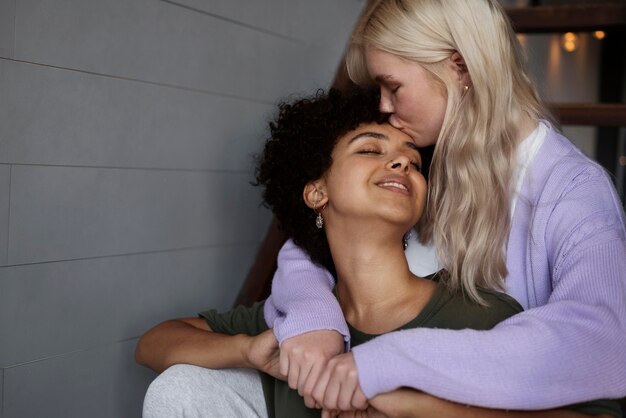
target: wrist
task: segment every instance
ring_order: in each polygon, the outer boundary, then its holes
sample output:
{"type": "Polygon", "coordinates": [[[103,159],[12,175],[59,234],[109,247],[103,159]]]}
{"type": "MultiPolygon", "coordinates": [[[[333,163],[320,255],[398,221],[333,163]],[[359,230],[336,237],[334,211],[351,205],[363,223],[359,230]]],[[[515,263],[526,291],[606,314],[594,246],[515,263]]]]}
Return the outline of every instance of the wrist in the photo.
{"type": "Polygon", "coordinates": [[[256,368],[253,363],[251,355],[252,351],[252,344],[254,337],[249,336],[245,334],[239,334],[234,337],[237,338],[237,347],[239,347],[239,357],[240,359],[238,367],[249,368],[256,368]]]}

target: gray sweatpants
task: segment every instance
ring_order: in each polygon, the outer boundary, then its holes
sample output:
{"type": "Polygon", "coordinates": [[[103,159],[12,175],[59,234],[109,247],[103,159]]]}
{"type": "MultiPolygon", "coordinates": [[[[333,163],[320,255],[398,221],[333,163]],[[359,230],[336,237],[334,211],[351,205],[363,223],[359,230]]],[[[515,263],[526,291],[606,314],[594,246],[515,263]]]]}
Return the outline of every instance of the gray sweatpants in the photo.
{"type": "Polygon", "coordinates": [[[257,371],[249,369],[230,369],[216,370],[181,364],[172,366],[156,378],[149,387],[144,400],[143,411],[143,418],[175,418],[252,417],[267,418],[267,414],[260,376],[257,371]]]}

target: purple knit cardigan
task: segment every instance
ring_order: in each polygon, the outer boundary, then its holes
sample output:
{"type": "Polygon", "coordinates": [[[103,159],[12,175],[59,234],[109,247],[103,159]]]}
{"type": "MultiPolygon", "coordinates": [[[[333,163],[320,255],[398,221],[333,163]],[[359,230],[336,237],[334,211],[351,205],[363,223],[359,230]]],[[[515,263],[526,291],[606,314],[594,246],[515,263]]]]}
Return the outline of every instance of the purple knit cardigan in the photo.
{"type": "MultiPolygon", "coordinates": [[[[353,349],[361,387],[368,397],[403,386],[412,387],[449,400],[486,407],[512,409],[542,409],[602,398],[618,398],[626,395],[626,234],[623,208],[604,170],[586,157],[565,138],[552,128],[527,172],[513,217],[507,248],[507,292],[527,309],[488,331],[430,329],[422,328],[388,333],[353,349]]],[[[305,253],[289,241],[279,253],[279,267],[272,284],[272,294],[265,306],[266,321],[274,327],[278,341],[316,329],[335,329],[348,338],[347,327],[338,304],[332,293],[333,279],[326,271],[313,265],[305,253]]]]}

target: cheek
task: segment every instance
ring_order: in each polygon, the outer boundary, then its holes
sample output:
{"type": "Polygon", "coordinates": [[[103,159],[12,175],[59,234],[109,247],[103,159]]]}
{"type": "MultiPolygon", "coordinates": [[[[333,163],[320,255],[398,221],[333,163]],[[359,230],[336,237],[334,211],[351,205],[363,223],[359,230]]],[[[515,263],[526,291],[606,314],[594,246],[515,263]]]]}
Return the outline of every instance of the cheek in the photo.
{"type": "Polygon", "coordinates": [[[331,201],[331,205],[338,207],[346,206],[344,204],[354,201],[357,192],[361,190],[358,183],[361,182],[363,177],[362,177],[355,168],[349,169],[342,165],[334,167],[331,175],[327,177],[327,187],[329,200],[331,201]]]}
{"type": "Polygon", "coordinates": [[[431,98],[428,102],[423,104],[422,111],[420,114],[415,116],[414,122],[422,132],[422,144],[417,144],[420,146],[426,146],[435,144],[442,129],[446,111],[446,100],[439,96],[436,96],[431,98]]]}
{"type": "Polygon", "coordinates": [[[417,182],[416,187],[416,209],[420,218],[423,213],[425,208],[427,193],[427,184],[425,179],[422,175],[417,182]]]}
{"type": "Polygon", "coordinates": [[[445,115],[447,104],[447,99],[439,90],[432,88],[428,88],[416,89],[404,95],[397,97],[394,104],[396,112],[403,120],[417,124],[414,128],[422,128],[435,125],[440,128],[445,115]]]}
{"type": "Polygon", "coordinates": [[[408,124],[410,128],[421,130],[425,127],[432,118],[431,112],[432,108],[430,99],[425,99],[422,97],[417,97],[414,95],[404,95],[396,99],[394,104],[395,110],[395,114],[408,124]]]}
{"type": "Polygon", "coordinates": [[[415,112],[418,105],[415,101],[411,96],[405,96],[399,96],[393,101],[394,105],[395,113],[405,118],[415,112]]]}
{"type": "Polygon", "coordinates": [[[442,125],[446,110],[447,106],[447,99],[444,97],[440,95],[433,97],[432,108],[432,114],[434,119],[438,121],[439,128],[442,125]]]}

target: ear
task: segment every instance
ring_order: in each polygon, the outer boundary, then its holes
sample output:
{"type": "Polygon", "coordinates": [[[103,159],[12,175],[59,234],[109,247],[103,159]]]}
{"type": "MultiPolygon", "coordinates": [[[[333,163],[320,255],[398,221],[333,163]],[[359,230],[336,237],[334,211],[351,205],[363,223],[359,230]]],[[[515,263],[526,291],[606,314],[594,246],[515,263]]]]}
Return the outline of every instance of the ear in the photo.
{"type": "Polygon", "coordinates": [[[460,87],[463,89],[466,86],[470,86],[471,82],[470,76],[464,59],[461,54],[457,50],[450,56],[450,61],[457,75],[460,87]]]}
{"type": "Polygon", "coordinates": [[[322,178],[317,180],[313,181],[306,184],[303,191],[303,199],[306,205],[312,209],[318,209],[323,207],[328,201],[328,196],[326,190],[325,182],[322,178]]]}

